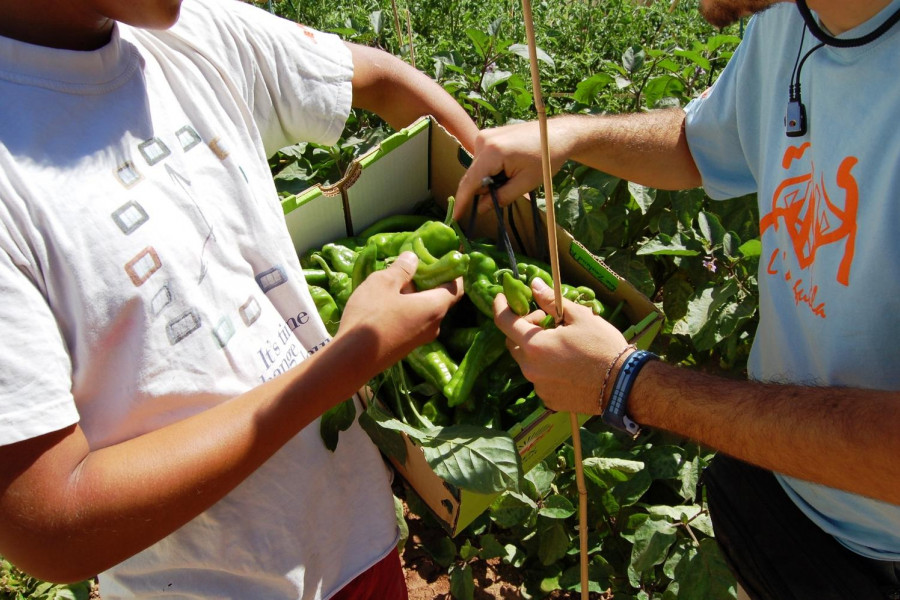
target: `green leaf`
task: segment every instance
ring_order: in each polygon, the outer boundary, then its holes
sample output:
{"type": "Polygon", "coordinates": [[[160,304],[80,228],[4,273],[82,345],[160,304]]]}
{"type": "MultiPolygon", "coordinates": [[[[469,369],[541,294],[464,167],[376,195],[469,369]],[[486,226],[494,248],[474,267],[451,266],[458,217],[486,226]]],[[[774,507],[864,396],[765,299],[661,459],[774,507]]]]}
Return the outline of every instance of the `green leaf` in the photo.
{"type": "Polygon", "coordinates": [[[662,563],[666,558],[669,549],[676,539],[676,526],[664,521],[650,519],[643,523],[636,531],[634,535],[634,543],[631,554],[631,564],[636,572],[640,573],[662,563]]]}
{"type": "Polygon", "coordinates": [[[407,460],[407,449],[405,441],[397,430],[384,425],[394,420],[381,409],[378,409],[373,401],[359,417],[359,424],[373,442],[385,455],[402,463],[407,460]]]}
{"type": "Polygon", "coordinates": [[[687,313],[684,318],[676,323],[673,329],[673,333],[693,337],[698,334],[707,323],[711,314],[711,307],[714,300],[712,287],[708,287],[698,292],[688,303],[688,308],[687,313]]]}
{"type": "Polygon", "coordinates": [[[582,104],[588,105],[592,104],[594,100],[604,89],[615,81],[613,77],[605,73],[597,73],[577,84],[574,96],[575,100],[582,104]]]}
{"type": "Polygon", "coordinates": [[[474,547],[470,539],[466,539],[463,544],[458,551],[458,555],[462,561],[468,561],[478,556],[478,549],[474,547]]]}
{"type": "MultiPolygon", "coordinates": [[[[601,594],[611,587],[613,578],[616,576],[616,569],[602,556],[596,554],[591,556],[588,568],[588,587],[589,591],[601,594]]],[[[581,580],[580,565],[575,565],[565,570],[559,578],[559,584],[560,588],[571,591],[580,593],[581,589],[581,580]]]]}
{"type": "Polygon", "coordinates": [[[481,89],[486,92],[500,84],[508,80],[512,77],[512,73],[508,71],[498,70],[493,70],[486,73],[485,74],[482,80],[481,89]]]}
{"type": "Polygon", "coordinates": [[[398,497],[394,496],[395,515],[400,533],[400,535],[397,546],[398,551],[402,552],[409,537],[409,528],[404,513],[404,506],[402,501],[398,497]]]}
{"type": "Polygon", "coordinates": [[[727,257],[732,258],[738,257],[739,254],[740,240],[736,233],[729,231],[724,234],[722,242],[722,247],[723,251],[727,257]]]}
{"type": "Polygon", "coordinates": [[[559,494],[555,494],[548,497],[543,503],[539,510],[539,515],[551,519],[565,519],[575,514],[577,510],[569,499],[559,494]]]}
{"type": "Polygon", "coordinates": [[[534,466],[529,472],[525,474],[525,478],[532,482],[538,494],[542,497],[549,493],[553,482],[557,476],[556,472],[551,469],[543,462],[534,466]]]}
{"type": "Polygon", "coordinates": [[[583,459],[584,475],[602,488],[609,488],[620,482],[625,481],[644,468],[644,462],[617,458],[595,457],[583,459]]]}
{"type": "Polygon", "coordinates": [[[695,256],[701,253],[696,249],[689,248],[683,236],[679,233],[674,236],[672,236],[661,233],[639,247],[636,252],[637,256],[648,255],[689,256],[695,256]]]}
{"type": "Polygon", "coordinates": [[[491,36],[488,34],[476,28],[467,28],[465,32],[467,36],[473,43],[475,49],[479,57],[483,59],[486,58],[488,50],[491,44],[491,36]]]}
{"type": "Polygon", "coordinates": [[[693,552],[679,563],[675,570],[676,577],[679,582],[678,600],[712,600],[736,598],[736,583],[714,539],[707,538],[700,541],[700,547],[693,552]]]}
{"type": "Polygon", "coordinates": [[[631,46],[622,54],[622,65],[628,73],[632,74],[644,65],[646,54],[639,46],[631,46]]]}
{"type": "Polygon", "coordinates": [[[352,425],[356,416],[356,408],[354,400],[350,398],[331,408],[322,415],[320,422],[320,434],[326,447],[334,453],[338,443],[339,432],[348,430],[352,425]]]}
{"type": "Polygon", "coordinates": [[[382,34],[383,28],[383,11],[379,10],[375,10],[369,14],[369,22],[374,32],[378,35],[382,34]]]}
{"type": "Polygon", "coordinates": [[[655,445],[640,453],[640,457],[645,463],[649,472],[654,479],[674,479],[678,478],[684,459],[684,452],[681,447],[673,445],[655,445]]]}
{"type": "Polygon", "coordinates": [[[646,214],[656,199],[656,190],[651,188],[646,187],[636,183],[630,182],[628,184],[628,189],[632,197],[639,207],[642,213],[646,214]]]}
{"type": "Polygon", "coordinates": [[[677,77],[670,75],[663,75],[653,78],[648,81],[643,90],[647,106],[653,107],[664,98],[679,97],[684,96],[685,87],[683,82],[677,77]]]}
{"type": "Polygon", "coordinates": [[[706,47],[710,52],[714,52],[724,45],[728,44],[736,46],[740,44],[741,40],[740,36],[720,34],[721,35],[714,35],[709,38],[706,43],[706,47]]]}
{"type": "Polygon", "coordinates": [[[498,542],[494,534],[485,534],[480,537],[479,541],[481,548],[479,555],[480,558],[486,560],[494,558],[501,558],[507,556],[506,548],[498,542]]]}
{"type": "Polygon", "coordinates": [[[427,545],[426,549],[435,561],[435,562],[445,568],[449,567],[453,562],[457,555],[457,549],[455,544],[450,537],[441,536],[431,544],[427,545]]]}
{"type": "Polygon", "coordinates": [[[693,297],[695,291],[691,283],[681,274],[675,276],[666,283],[663,289],[663,310],[668,320],[673,322],[682,319],[687,313],[689,300],[693,297]]]}
{"type": "Polygon", "coordinates": [[[488,34],[492,37],[496,37],[499,33],[501,25],[502,25],[503,19],[502,17],[497,18],[490,23],[488,27],[488,34]]]}
{"type": "Polygon", "coordinates": [[[519,480],[522,476],[521,461],[513,439],[505,432],[471,425],[457,425],[428,431],[430,439],[420,438],[427,462],[441,479],[459,488],[485,494],[519,489],[519,480]]]}
{"type": "MultiPolygon", "coordinates": [[[[512,44],[507,48],[510,52],[530,61],[530,53],[527,45],[523,44],[512,44]]],[[[552,57],[539,47],[536,47],[536,53],[538,60],[547,64],[552,68],[555,68],[555,62],[552,57]]]]}
{"type": "Polygon", "coordinates": [[[685,58],[697,65],[702,69],[706,71],[709,71],[711,67],[709,60],[701,54],[701,52],[694,50],[675,50],[674,55],[685,58]]]}
{"type": "Polygon", "coordinates": [[[525,522],[537,509],[537,504],[525,495],[513,492],[509,492],[502,495],[491,504],[490,511],[491,519],[499,526],[507,529],[525,522]]]}
{"type": "Polygon", "coordinates": [[[473,600],[474,596],[474,578],[471,566],[467,564],[460,568],[454,568],[450,573],[450,590],[452,598],[456,600],[473,600]]]}
{"type": "Polygon", "coordinates": [[[571,542],[567,531],[563,522],[558,520],[553,519],[539,518],[538,523],[538,538],[539,542],[538,555],[541,564],[546,565],[550,565],[565,557],[569,548],[571,542]]]}
{"type": "Polygon", "coordinates": [[[697,488],[702,471],[699,457],[695,457],[690,461],[683,463],[679,476],[681,483],[681,496],[687,500],[695,501],[697,494],[697,488]]]}
{"type": "Polygon", "coordinates": [[[745,257],[760,257],[762,248],[760,239],[752,239],[742,244],[738,249],[741,255],[745,257]]]}
{"type": "Polygon", "coordinates": [[[703,210],[698,216],[698,223],[700,231],[704,239],[712,246],[717,246],[721,244],[725,234],[725,230],[718,218],[715,214],[703,210]]]}

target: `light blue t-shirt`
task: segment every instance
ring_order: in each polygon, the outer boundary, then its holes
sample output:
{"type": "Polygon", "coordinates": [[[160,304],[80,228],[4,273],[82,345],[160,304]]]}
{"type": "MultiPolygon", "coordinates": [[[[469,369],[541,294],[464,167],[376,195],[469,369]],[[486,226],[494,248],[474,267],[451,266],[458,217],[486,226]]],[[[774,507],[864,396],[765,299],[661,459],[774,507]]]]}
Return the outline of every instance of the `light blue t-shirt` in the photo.
{"type": "MultiPolygon", "coordinates": [[[[822,47],[811,54],[800,72],[801,93],[807,111],[808,133],[800,138],[786,136],[785,118],[792,75],[805,26],[794,4],[777,4],[750,20],[743,41],[715,85],[687,106],[686,138],[701,173],[705,190],[712,198],[723,199],[756,192],[759,204],[762,253],[759,272],[760,322],[749,361],[750,377],[760,381],[891,390],[900,390],[900,278],[896,258],[900,252],[900,139],[896,125],[900,94],[900,27],[894,27],[877,40],[859,48],[822,47]]],[[[813,521],[855,552],[879,560],[900,560],[900,507],[781,475],[777,476],[790,496],[813,521]]],[[[841,36],[855,38],[873,30],[900,7],[900,0],[895,0],[871,20],[841,36]]],[[[809,32],[805,33],[801,57],[820,42],[809,32]]]]}

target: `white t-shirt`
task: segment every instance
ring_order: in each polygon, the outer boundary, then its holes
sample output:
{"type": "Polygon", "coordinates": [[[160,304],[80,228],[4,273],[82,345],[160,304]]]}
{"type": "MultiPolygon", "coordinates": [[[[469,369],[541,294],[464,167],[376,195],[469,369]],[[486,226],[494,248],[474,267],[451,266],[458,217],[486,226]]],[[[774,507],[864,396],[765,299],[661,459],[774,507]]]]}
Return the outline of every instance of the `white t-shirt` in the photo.
{"type": "MultiPolygon", "coordinates": [[[[896,72],[900,41],[900,27],[894,27],[875,41],[858,48],[822,47],[810,55],[800,71],[801,96],[807,110],[808,132],[804,137],[787,137],[785,123],[792,73],[800,48],[804,23],[794,4],[777,4],[752,19],[740,46],[714,86],[687,107],[686,136],[710,197],[727,198],[754,192],[758,194],[762,251],[759,273],[760,321],[748,365],[752,379],[782,383],[891,390],[900,390],[900,309],[900,275],[893,259],[900,250],[897,227],[900,222],[900,144],[895,125],[900,86],[896,72]]],[[[779,476],[788,494],[811,519],[851,549],[875,559],[900,561],[900,507],[797,479],[779,476]]],[[[840,37],[853,38],[868,34],[900,7],[900,0],[895,0],[872,19],[840,37]]],[[[801,58],[819,42],[808,31],[803,42],[801,58]]],[[[854,414],[835,414],[834,419],[853,419],[854,414]]]]}
{"type": "MultiPolygon", "coordinates": [[[[265,159],[277,149],[300,140],[334,144],[350,111],[352,66],[350,53],[338,38],[312,31],[237,1],[185,0],[179,22],[169,31],[145,31],[119,25],[109,45],[92,52],[57,51],[0,37],[0,271],[0,444],[9,444],[80,423],[92,449],[103,448],[170,424],[236,396],[293,366],[328,343],[328,336],[307,290],[265,159]]],[[[125,597],[325,598],[392,550],[398,536],[388,471],[376,448],[357,425],[342,434],[336,454],[324,448],[315,421],[219,503],[165,539],[100,576],[103,599],[125,597]]]]}

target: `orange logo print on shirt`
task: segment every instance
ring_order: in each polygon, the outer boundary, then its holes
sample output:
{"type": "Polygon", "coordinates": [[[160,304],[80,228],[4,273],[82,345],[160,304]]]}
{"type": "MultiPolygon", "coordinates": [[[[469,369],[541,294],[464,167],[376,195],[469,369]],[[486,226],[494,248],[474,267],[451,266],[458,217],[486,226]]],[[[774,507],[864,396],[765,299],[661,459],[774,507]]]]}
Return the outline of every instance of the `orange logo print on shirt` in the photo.
{"type": "MultiPolygon", "coordinates": [[[[796,305],[807,305],[816,316],[826,318],[826,301],[817,298],[819,288],[813,281],[809,281],[805,275],[816,260],[817,252],[826,245],[843,244],[843,254],[834,277],[839,284],[849,286],[857,229],[858,186],[851,172],[859,159],[849,155],[840,163],[833,185],[826,185],[825,174],[815,172],[815,165],[809,162],[809,172],[784,179],[772,195],[771,211],[760,218],[760,231],[761,235],[771,228],[785,227],[791,242],[791,248],[774,248],[769,258],[767,273],[772,276],[781,275],[792,288],[796,305]],[[790,267],[794,262],[789,260],[789,251],[800,271],[795,273],[790,267]]],[[[800,146],[791,146],[786,149],[781,166],[787,171],[794,161],[801,159],[811,143],[807,142],[800,146]]]]}

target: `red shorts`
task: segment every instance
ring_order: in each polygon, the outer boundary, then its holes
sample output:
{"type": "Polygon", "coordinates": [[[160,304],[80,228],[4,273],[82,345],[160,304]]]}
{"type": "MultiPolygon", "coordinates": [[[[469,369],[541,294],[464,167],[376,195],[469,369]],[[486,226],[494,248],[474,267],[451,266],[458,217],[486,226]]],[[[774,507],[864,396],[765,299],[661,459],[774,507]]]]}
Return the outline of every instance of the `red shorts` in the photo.
{"type": "Polygon", "coordinates": [[[408,600],[408,592],[398,552],[392,550],[386,557],[358,576],[333,596],[331,600],[408,600]]]}

